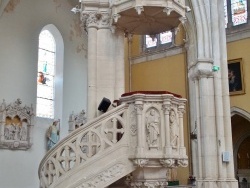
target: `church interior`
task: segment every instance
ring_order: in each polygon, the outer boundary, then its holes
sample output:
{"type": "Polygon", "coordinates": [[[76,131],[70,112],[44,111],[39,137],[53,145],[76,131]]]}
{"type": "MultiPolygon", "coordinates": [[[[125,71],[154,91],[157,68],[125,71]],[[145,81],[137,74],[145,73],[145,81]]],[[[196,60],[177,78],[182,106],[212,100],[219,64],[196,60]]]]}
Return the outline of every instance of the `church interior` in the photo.
{"type": "Polygon", "coordinates": [[[0,188],[123,188],[127,187],[142,188],[190,187],[205,188],[250,188],[250,94],[248,90],[250,86],[250,0],[87,0],[0,0],[0,188]]]}

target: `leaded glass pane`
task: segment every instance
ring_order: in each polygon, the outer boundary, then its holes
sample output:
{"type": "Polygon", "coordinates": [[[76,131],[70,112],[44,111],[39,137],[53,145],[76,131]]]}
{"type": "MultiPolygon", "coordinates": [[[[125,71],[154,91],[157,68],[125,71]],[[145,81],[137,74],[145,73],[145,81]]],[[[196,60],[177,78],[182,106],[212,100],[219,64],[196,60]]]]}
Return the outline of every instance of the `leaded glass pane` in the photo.
{"type": "Polygon", "coordinates": [[[231,0],[232,19],[233,25],[238,25],[242,24],[247,23],[247,0],[231,0]]]}
{"type": "Polygon", "coordinates": [[[157,46],[157,39],[155,36],[155,38],[148,35],[146,35],[146,48],[148,48],[157,46]]]}
{"type": "Polygon", "coordinates": [[[170,43],[172,40],[172,32],[170,31],[166,31],[168,32],[164,32],[160,34],[160,43],[163,44],[170,43]]]}
{"type": "Polygon", "coordinates": [[[55,49],[55,41],[53,36],[48,30],[44,30],[44,32],[43,30],[39,36],[39,48],[48,50],[49,51],[54,51],[55,49]]]}
{"type": "Polygon", "coordinates": [[[38,63],[38,68],[37,89],[37,116],[42,117],[50,118],[54,118],[54,85],[55,63],[55,42],[53,37],[49,31],[45,30],[46,31],[42,31],[39,37],[38,63]]]}
{"type": "Polygon", "coordinates": [[[224,0],[224,12],[225,24],[225,28],[227,28],[228,20],[227,6],[227,0],[224,0]]]}
{"type": "Polygon", "coordinates": [[[51,100],[49,100],[41,98],[37,98],[37,104],[36,115],[40,117],[53,118],[54,118],[54,102],[51,100]]]}

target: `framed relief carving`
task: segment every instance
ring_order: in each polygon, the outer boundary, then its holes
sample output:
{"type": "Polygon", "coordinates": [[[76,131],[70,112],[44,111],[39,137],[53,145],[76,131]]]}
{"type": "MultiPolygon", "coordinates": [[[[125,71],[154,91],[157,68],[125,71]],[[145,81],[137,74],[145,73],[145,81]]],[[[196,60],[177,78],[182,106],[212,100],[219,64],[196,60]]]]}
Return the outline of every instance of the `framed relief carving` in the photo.
{"type": "Polygon", "coordinates": [[[244,81],[243,68],[242,59],[240,58],[241,59],[237,59],[229,60],[228,63],[228,77],[229,91],[230,95],[244,94],[245,92],[244,81]]]}
{"type": "Polygon", "coordinates": [[[32,144],[32,131],[34,114],[33,113],[33,109],[31,105],[31,107],[23,106],[20,104],[22,103],[20,99],[17,99],[15,102],[8,105],[7,106],[4,99],[0,107],[0,148],[11,149],[16,149],[25,150],[30,148],[32,144]]]}

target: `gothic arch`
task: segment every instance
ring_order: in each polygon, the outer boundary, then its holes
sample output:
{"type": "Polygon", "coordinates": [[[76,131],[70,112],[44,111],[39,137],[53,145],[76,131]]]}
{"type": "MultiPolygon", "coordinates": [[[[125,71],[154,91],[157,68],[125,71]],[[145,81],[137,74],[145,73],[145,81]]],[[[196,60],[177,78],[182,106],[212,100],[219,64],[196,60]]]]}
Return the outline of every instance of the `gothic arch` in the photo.
{"type": "MultiPolygon", "coordinates": [[[[237,173],[238,166],[237,161],[237,154],[240,146],[245,139],[250,136],[250,131],[245,132],[242,136],[241,134],[240,138],[234,143],[233,147],[234,155],[235,172],[236,175],[237,173]]],[[[240,108],[233,106],[235,107],[231,107],[231,117],[234,117],[232,116],[237,115],[245,119],[250,122],[250,113],[240,108]]]]}
{"type": "Polygon", "coordinates": [[[232,107],[231,108],[231,117],[235,115],[238,115],[246,119],[250,122],[250,113],[240,108],[234,106],[232,107]]]}

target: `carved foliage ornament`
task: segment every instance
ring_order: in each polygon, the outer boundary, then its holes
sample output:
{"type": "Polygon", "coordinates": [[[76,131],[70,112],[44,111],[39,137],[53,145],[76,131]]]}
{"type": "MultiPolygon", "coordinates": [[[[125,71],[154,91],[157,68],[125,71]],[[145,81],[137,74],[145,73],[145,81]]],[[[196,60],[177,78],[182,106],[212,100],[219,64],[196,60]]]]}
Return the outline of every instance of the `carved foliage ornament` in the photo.
{"type": "Polygon", "coordinates": [[[84,26],[88,28],[89,27],[98,27],[96,28],[110,27],[110,18],[111,18],[109,14],[108,13],[92,12],[84,12],[83,11],[81,20],[85,23],[84,26]]]}
{"type": "Polygon", "coordinates": [[[140,158],[136,159],[133,160],[134,164],[135,164],[140,167],[143,167],[147,165],[149,161],[149,159],[144,159],[142,158],[138,159],[140,158]]]}
{"type": "Polygon", "coordinates": [[[33,117],[34,117],[32,105],[31,107],[23,106],[20,104],[22,103],[20,99],[18,99],[12,104],[6,105],[5,100],[3,100],[3,102],[0,107],[0,119],[1,117],[0,124],[0,148],[13,149],[21,149],[25,150],[30,148],[32,144],[32,137],[31,132],[33,117]]]}
{"type": "Polygon", "coordinates": [[[188,159],[172,159],[168,158],[170,159],[160,159],[160,163],[165,167],[170,168],[175,168],[180,166],[183,167],[187,167],[188,165],[188,159]]]}

